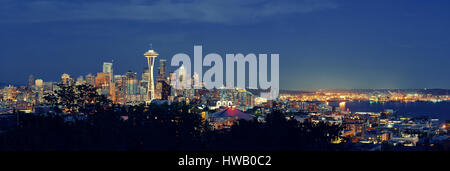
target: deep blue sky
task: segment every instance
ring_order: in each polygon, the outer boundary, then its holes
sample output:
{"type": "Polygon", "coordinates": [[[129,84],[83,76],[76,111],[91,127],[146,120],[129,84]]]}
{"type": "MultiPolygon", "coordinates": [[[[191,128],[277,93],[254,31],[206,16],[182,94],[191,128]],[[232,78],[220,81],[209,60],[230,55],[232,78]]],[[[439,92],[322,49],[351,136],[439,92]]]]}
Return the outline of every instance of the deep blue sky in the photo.
{"type": "Polygon", "coordinates": [[[132,70],[141,73],[146,63],[143,53],[148,49],[149,43],[161,54],[160,58],[171,59],[174,54],[182,52],[192,55],[193,45],[203,45],[204,53],[216,52],[224,57],[226,53],[280,53],[280,85],[282,89],[339,88],[450,88],[450,1],[446,0],[303,0],[281,1],[251,0],[243,2],[239,0],[216,1],[206,0],[173,1],[113,0],[0,0],[0,82],[6,83],[25,84],[30,74],[45,81],[59,81],[61,73],[67,73],[75,77],[101,71],[102,62],[114,60],[114,73],[119,74],[132,70]]]}

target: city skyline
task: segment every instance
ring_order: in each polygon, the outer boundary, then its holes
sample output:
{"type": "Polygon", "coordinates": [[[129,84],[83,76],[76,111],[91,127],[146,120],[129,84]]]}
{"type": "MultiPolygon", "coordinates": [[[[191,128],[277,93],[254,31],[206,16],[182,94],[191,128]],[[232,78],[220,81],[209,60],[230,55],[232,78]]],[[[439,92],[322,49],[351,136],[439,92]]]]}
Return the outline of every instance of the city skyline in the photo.
{"type": "MultiPolygon", "coordinates": [[[[113,73],[112,77],[119,76],[128,72],[135,72],[137,75],[146,74],[145,72],[148,70],[148,65],[144,66],[139,70],[123,70],[126,72],[112,72],[114,63],[114,60],[111,60],[111,62],[102,62],[97,65],[104,67],[103,68],[99,67],[94,71],[83,71],[84,74],[79,75],[75,75],[67,74],[71,72],[59,72],[60,74],[55,78],[50,78],[47,76],[38,75],[33,73],[28,75],[27,79],[22,80],[20,79],[13,80],[9,82],[4,82],[0,81],[0,84],[3,86],[11,85],[16,86],[25,86],[30,84],[30,77],[35,78],[40,80],[44,80],[47,82],[51,82],[56,83],[61,81],[61,75],[67,75],[74,79],[78,79],[81,77],[83,78],[87,76],[92,76],[92,74],[101,73],[113,73]],[[106,69],[110,71],[105,72],[105,65],[108,65],[109,69],[106,69]]],[[[378,90],[387,89],[385,90],[392,89],[435,89],[448,89],[450,88],[434,87],[409,87],[405,88],[393,87],[377,87],[373,88],[369,87],[317,87],[305,88],[283,89],[280,90],[288,90],[299,91],[304,90],[308,91],[325,90],[340,90],[363,89],[375,89],[373,90],[380,89],[378,90]]],[[[160,71],[160,63],[153,63],[153,78],[156,74],[157,79],[160,71]],[[155,75],[155,67],[157,72],[155,75]]],[[[177,67],[164,65],[164,70],[169,69],[170,73],[174,72],[177,67]]],[[[145,80],[144,75],[136,77],[140,80],[145,80]]],[[[168,59],[159,59],[160,62],[162,61],[166,62],[168,59]]],[[[248,67],[247,70],[247,77],[248,79],[248,67]]],[[[246,83],[246,87],[248,88],[248,83],[246,83]]]]}
{"type": "MultiPolygon", "coordinates": [[[[254,7],[242,7],[238,2],[208,3],[196,1],[182,3],[176,2],[157,1],[153,3],[133,1],[86,4],[82,2],[56,1],[37,1],[33,3],[26,3],[22,1],[3,1],[0,26],[2,40],[0,44],[1,68],[0,83],[26,85],[29,74],[44,80],[57,81],[61,74],[66,73],[76,76],[99,72],[99,66],[106,61],[114,60],[116,73],[124,73],[128,71],[141,72],[147,62],[141,58],[150,41],[161,55],[157,58],[169,60],[177,53],[188,53],[192,58],[192,45],[203,45],[205,53],[216,52],[221,54],[241,52],[245,54],[259,52],[280,54],[280,89],[299,90],[321,88],[419,88],[450,88],[450,80],[444,79],[450,72],[447,68],[450,52],[447,48],[450,38],[446,33],[450,26],[447,21],[450,12],[444,8],[450,2],[444,1],[435,1],[423,4],[418,1],[370,2],[320,0],[318,1],[292,1],[274,2],[252,1],[245,3],[254,7]],[[131,9],[152,9],[160,7],[174,14],[165,16],[163,12],[145,10],[127,13],[120,10],[122,6],[131,9]],[[109,6],[115,15],[105,15],[104,6],[109,6]],[[200,17],[194,14],[198,13],[213,14],[208,17],[200,17]],[[226,12],[227,8],[234,9],[235,13],[226,12]],[[79,7],[80,11],[73,10],[69,7],[79,7]],[[86,13],[91,14],[90,18],[84,17],[86,13]],[[267,12],[256,13],[259,9],[267,12]],[[160,18],[152,16],[159,13],[160,18]],[[248,13],[255,13],[252,18],[248,13]],[[194,8],[194,6],[207,8],[194,8]],[[291,6],[296,8],[284,8],[291,6]]],[[[168,72],[177,68],[168,66],[168,72]]]]}
{"type": "MultiPolygon", "coordinates": [[[[120,152],[121,156],[116,157],[108,152],[108,156],[122,161],[107,163],[146,163],[146,167],[209,168],[270,168],[274,166],[298,166],[302,156],[316,160],[322,158],[298,153],[317,151],[325,152],[378,151],[450,151],[450,71],[447,66],[450,62],[450,0],[438,0],[427,2],[416,0],[272,0],[97,0],[83,1],[61,0],[0,0],[0,151],[59,151],[120,152]],[[123,155],[127,152],[157,152],[156,159],[141,157],[137,160],[123,155]],[[289,157],[285,152],[296,154],[289,157]]],[[[324,166],[347,167],[351,158],[339,157],[345,162],[318,160],[324,166]]],[[[373,159],[362,157],[364,162],[354,161],[349,163],[387,164],[377,156],[373,159]]],[[[426,162],[418,155],[415,160],[402,157],[411,163],[438,165],[443,162],[426,162]]],[[[405,165],[394,159],[388,161],[395,165],[405,165]]],[[[96,159],[80,158],[84,160],[100,164],[96,159]]],[[[47,160],[48,166],[60,161],[47,160]]]]}

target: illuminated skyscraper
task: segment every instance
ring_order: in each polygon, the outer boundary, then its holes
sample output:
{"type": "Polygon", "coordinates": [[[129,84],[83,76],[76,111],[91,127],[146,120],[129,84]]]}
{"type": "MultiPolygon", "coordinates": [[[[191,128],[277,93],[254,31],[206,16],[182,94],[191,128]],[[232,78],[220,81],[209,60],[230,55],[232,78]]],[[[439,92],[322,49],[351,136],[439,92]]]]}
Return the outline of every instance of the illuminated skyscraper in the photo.
{"type": "Polygon", "coordinates": [[[140,80],[139,81],[139,94],[143,96],[141,97],[145,100],[147,99],[147,95],[148,91],[147,92],[148,86],[149,75],[148,68],[144,68],[142,75],[142,79],[140,80]]]}
{"type": "Polygon", "coordinates": [[[113,71],[113,63],[108,62],[104,62],[103,65],[103,72],[106,73],[111,73],[112,75],[113,71]]]}
{"type": "Polygon", "coordinates": [[[126,77],[126,81],[127,93],[126,91],[127,96],[136,95],[139,93],[138,84],[138,79],[137,74],[136,72],[128,71],[125,76],[126,77]]]}
{"type": "Polygon", "coordinates": [[[35,90],[36,90],[38,94],[36,95],[38,95],[36,100],[39,102],[42,102],[43,100],[43,85],[44,83],[42,79],[36,79],[35,82],[35,90]]]}
{"type": "Polygon", "coordinates": [[[43,88],[44,92],[52,92],[54,89],[54,84],[56,83],[52,82],[44,82],[43,84],[43,88]]]}
{"type": "Polygon", "coordinates": [[[126,97],[127,85],[126,76],[120,75],[115,75],[114,78],[115,92],[115,96],[114,103],[122,103],[126,102],[126,97]]]}
{"type": "Polygon", "coordinates": [[[177,78],[176,73],[172,72],[170,72],[169,75],[169,86],[171,87],[169,95],[169,97],[170,95],[169,100],[173,100],[174,97],[177,96],[177,92],[175,86],[176,88],[176,82],[177,78]]]}
{"type": "MultiPolygon", "coordinates": [[[[112,84],[113,80],[113,63],[109,62],[104,62],[103,65],[103,73],[107,73],[108,74],[110,79],[109,82],[111,82],[112,84]]],[[[110,85],[112,85],[111,83],[110,85]]]]}
{"type": "Polygon", "coordinates": [[[142,75],[142,80],[145,80],[147,83],[149,79],[149,69],[148,68],[144,68],[142,75]]]}
{"type": "Polygon", "coordinates": [[[168,98],[170,95],[170,91],[171,89],[169,84],[165,81],[158,81],[158,82],[161,86],[160,99],[167,100],[168,100],[168,98]]]}
{"type": "Polygon", "coordinates": [[[43,80],[41,79],[36,79],[35,82],[35,87],[37,91],[39,91],[43,90],[43,80]]]}
{"type": "Polygon", "coordinates": [[[34,87],[34,83],[35,81],[33,75],[30,75],[29,78],[28,82],[28,86],[29,90],[32,90],[34,87]]]}
{"type": "Polygon", "coordinates": [[[192,83],[190,84],[194,85],[194,88],[200,88],[201,86],[200,79],[199,81],[199,76],[195,71],[192,77],[192,83]]]}
{"type": "Polygon", "coordinates": [[[177,83],[176,83],[177,88],[181,89],[185,89],[189,87],[192,84],[190,83],[191,79],[190,76],[187,75],[186,70],[184,64],[182,64],[178,70],[177,76],[176,80],[177,78],[177,83]]]}
{"type": "Polygon", "coordinates": [[[70,75],[64,73],[61,77],[62,83],[65,85],[72,85],[73,80],[70,75]]]}
{"type": "Polygon", "coordinates": [[[156,58],[159,54],[155,52],[152,48],[152,47],[149,48],[151,49],[147,51],[144,55],[147,59],[149,71],[149,79],[148,84],[147,95],[148,101],[149,101],[153,100],[155,96],[154,89],[154,84],[153,71],[154,63],[156,58]]]}
{"type": "Polygon", "coordinates": [[[85,79],[87,84],[90,85],[94,86],[95,84],[95,76],[93,76],[93,75],[89,73],[90,74],[86,75],[85,79]]]}
{"type": "Polygon", "coordinates": [[[77,79],[77,80],[75,84],[77,85],[81,85],[85,83],[85,81],[83,77],[84,76],[79,76],[77,79]]]}
{"type": "Polygon", "coordinates": [[[165,69],[166,64],[166,60],[162,59],[161,59],[159,64],[158,75],[157,82],[156,80],[155,97],[157,99],[164,99],[162,98],[163,90],[163,85],[168,84],[166,76],[166,67],[165,69]]]}
{"type": "Polygon", "coordinates": [[[166,62],[168,62],[164,59],[161,59],[160,61],[158,75],[159,73],[158,80],[166,80],[166,62]]]}
{"type": "Polygon", "coordinates": [[[97,77],[95,79],[95,87],[99,88],[96,90],[101,94],[107,96],[109,95],[110,91],[110,84],[111,84],[110,80],[112,80],[109,73],[105,73],[101,72],[102,73],[97,73],[97,77]]]}

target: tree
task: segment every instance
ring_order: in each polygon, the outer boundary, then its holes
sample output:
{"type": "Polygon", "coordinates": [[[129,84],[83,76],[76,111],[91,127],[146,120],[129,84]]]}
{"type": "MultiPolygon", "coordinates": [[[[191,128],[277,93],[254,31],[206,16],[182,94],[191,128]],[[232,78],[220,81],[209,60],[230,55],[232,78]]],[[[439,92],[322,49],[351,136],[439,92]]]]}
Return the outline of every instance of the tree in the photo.
{"type": "Polygon", "coordinates": [[[112,102],[104,96],[97,93],[96,88],[90,85],[82,84],[84,85],[66,85],[60,83],[55,91],[44,96],[44,98],[48,103],[52,105],[52,107],[58,111],[64,111],[68,113],[77,113],[86,114],[90,112],[95,108],[101,108],[104,106],[109,106],[112,102]]]}

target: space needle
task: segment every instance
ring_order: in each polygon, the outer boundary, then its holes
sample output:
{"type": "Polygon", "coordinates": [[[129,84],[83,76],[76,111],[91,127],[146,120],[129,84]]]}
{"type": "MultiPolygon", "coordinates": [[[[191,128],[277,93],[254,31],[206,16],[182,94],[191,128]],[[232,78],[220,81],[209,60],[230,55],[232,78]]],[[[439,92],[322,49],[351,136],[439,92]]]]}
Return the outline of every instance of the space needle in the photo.
{"type": "Polygon", "coordinates": [[[148,64],[148,66],[149,72],[147,93],[148,101],[147,100],[148,104],[150,102],[154,99],[155,95],[154,94],[154,86],[153,69],[156,58],[159,54],[155,52],[152,48],[152,46],[150,43],[150,49],[143,55],[147,58],[148,64]]]}

